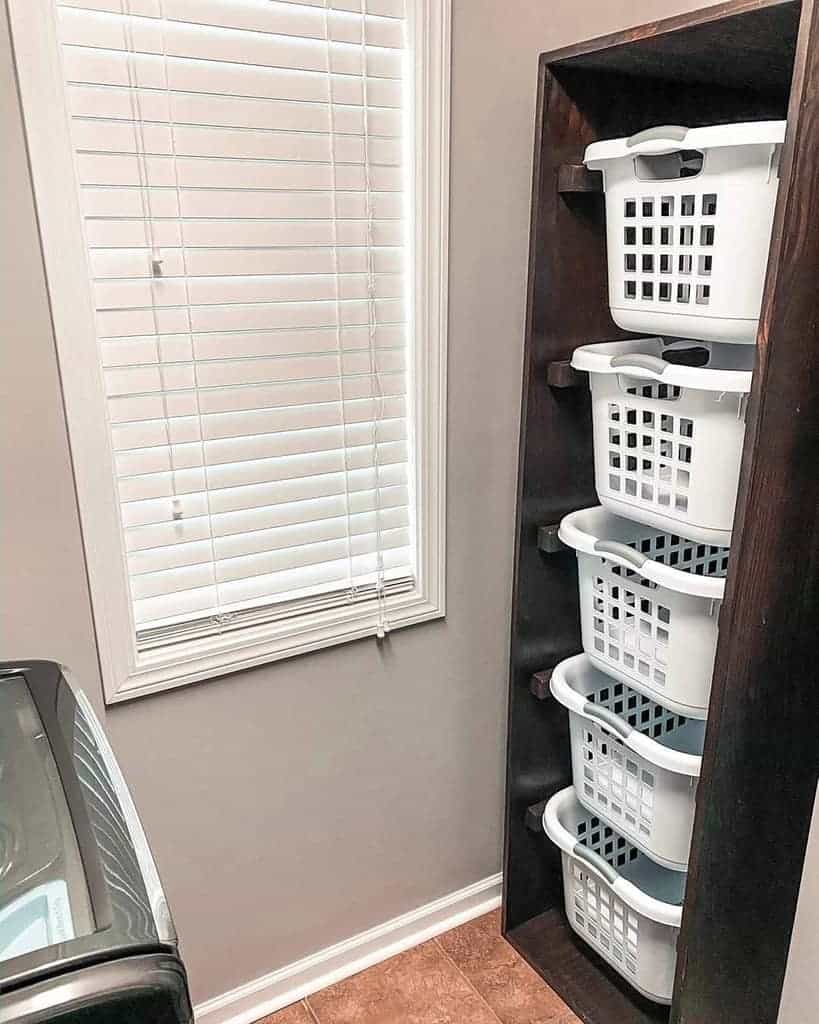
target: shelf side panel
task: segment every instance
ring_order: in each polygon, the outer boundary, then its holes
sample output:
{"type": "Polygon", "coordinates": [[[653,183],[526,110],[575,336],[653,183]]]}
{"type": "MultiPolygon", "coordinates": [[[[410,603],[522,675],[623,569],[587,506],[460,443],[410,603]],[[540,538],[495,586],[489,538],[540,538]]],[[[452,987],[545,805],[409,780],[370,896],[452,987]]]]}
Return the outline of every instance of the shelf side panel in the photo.
{"type": "Polygon", "coordinates": [[[575,552],[565,549],[546,554],[538,548],[538,528],[558,522],[569,511],[595,503],[589,397],[585,379],[579,388],[550,387],[548,380],[550,362],[569,359],[577,344],[619,336],[608,312],[603,234],[604,203],[602,193],[558,194],[560,165],[579,163],[592,133],[582,113],[545,64],[541,62],[536,131],[520,453],[511,650],[505,872],[505,926],[511,929],[561,900],[560,857],[545,837],[526,830],[526,808],[569,783],[568,726],[564,709],[552,700],[538,701],[529,691],[530,676],[580,649],[575,552]]]}

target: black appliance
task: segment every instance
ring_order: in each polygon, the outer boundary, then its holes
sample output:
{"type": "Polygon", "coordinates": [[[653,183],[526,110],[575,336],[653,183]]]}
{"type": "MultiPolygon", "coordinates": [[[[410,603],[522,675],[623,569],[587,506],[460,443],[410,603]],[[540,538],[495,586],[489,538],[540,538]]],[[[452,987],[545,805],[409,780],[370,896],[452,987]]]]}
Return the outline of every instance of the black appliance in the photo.
{"type": "Polygon", "coordinates": [[[66,670],[52,661],[0,662],[0,1024],[191,1024],[193,1018],[185,971],[178,953],[175,931],[150,849],[129,792],[104,733],[85,695],[70,684],[66,670]]]}

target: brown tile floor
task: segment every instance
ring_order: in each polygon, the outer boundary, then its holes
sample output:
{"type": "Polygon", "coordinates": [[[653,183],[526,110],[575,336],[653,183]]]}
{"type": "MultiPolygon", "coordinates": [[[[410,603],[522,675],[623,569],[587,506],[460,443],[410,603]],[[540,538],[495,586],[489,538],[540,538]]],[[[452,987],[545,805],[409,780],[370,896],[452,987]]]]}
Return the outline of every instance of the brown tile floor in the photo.
{"type": "Polygon", "coordinates": [[[576,1016],[499,935],[500,914],[497,910],[317,993],[265,1019],[258,1024],[500,1024],[581,1024],[576,1016]]]}

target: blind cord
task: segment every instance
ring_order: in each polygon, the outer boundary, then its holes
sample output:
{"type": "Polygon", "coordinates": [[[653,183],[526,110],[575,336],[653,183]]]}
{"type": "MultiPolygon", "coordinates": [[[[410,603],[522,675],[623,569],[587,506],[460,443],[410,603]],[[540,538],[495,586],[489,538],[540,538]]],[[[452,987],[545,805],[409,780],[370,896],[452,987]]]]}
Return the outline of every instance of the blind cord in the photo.
{"type": "MultiPolygon", "coordinates": [[[[183,534],[184,509],[179,491],[168,401],[168,391],[158,311],[156,289],[161,286],[164,261],[161,248],[157,243],[151,197],[145,130],[136,65],[131,0],[120,0],[120,10],[124,17],[124,34],[130,105],[135,127],[135,144],[140,187],[140,201],[146,228],[146,240],[150,247],[149,276],[152,320],[155,338],[163,417],[163,430],[169,455],[172,492],[171,514],[177,533],[183,534]]],[[[185,245],[181,189],[179,179],[175,134],[165,34],[166,20],[163,0],[159,0],[158,9],[164,80],[175,194],[177,206],[177,221],[186,305],[185,311],[192,369],[194,377],[193,393],[202,464],[206,513],[215,600],[214,624],[221,625],[219,590],[210,503],[207,457],[205,447],[191,319],[189,282],[185,245]]]]}
{"type": "Polygon", "coordinates": [[[164,0],[158,0],[160,37],[166,100],[168,107],[168,120],[171,148],[171,155],[178,220],[180,250],[186,307],[185,312],[193,378],[193,396],[203,474],[205,505],[215,598],[214,624],[220,628],[230,622],[232,615],[221,611],[220,589],[213,526],[208,459],[205,443],[199,384],[199,374],[192,327],[190,287],[182,201],[177,154],[175,123],[172,111],[172,102],[166,40],[166,20],[164,0]]]}
{"type": "Polygon", "coordinates": [[[367,36],[367,0],[361,0],[361,47],[360,52],[362,85],[366,230],[368,310],[368,350],[370,371],[377,411],[373,417],[372,436],[375,475],[376,563],[377,639],[382,640],[390,630],[385,593],[384,554],[382,528],[381,487],[379,436],[384,407],[384,399],[377,359],[377,308],[374,257],[374,211],[372,191],[369,142],[367,36]]]}
{"type": "MultiPolygon", "coordinates": [[[[159,377],[162,412],[162,428],[168,453],[171,481],[171,509],[173,520],[178,523],[182,518],[182,509],[178,491],[178,485],[170,426],[165,370],[156,298],[156,284],[154,279],[161,276],[163,262],[160,249],[157,245],[150,189],[150,177],[147,162],[144,124],[135,58],[132,15],[130,0],[120,0],[120,12],[123,16],[123,32],[126,54],[126,72],[128,80],[128,95],[134,129],[134,144],[139,186],[140,207],[142,211],[146,244],[150,251],[148,271],[152,323],[154,332],[156,358],[159,377]]],[[[177,525],[176,532],[181,532],[181,526],[177,525]]]]}
{"type": "Polygon", "coordinates": [[[340,271],[338,225],[335,103],[330,15],[332,10],[332,0],[324,0],[324,28],[328,82],[329,120],[329,143],[332,187],[331,191],[332,259],[335,298],[336,336],[342,429],[344,480],[345,534],[348,568],[348,600],[354,601],[358,595],[355,577],[352,540],[351,499],[349,480],[349,466],[350,456],[346,407],[342,313],[340,289],[340,271]]]}

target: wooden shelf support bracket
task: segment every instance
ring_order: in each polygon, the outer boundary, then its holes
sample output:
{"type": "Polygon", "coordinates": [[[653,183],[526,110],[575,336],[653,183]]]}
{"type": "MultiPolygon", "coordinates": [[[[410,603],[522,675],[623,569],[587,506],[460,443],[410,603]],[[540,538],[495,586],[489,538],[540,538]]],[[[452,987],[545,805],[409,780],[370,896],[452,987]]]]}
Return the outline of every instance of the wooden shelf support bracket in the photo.
{"type": "Polygon", "coordinates": [[[558,192],[562,194],[571,193],[603,193],[602,171],[589,171],[583,164],[561,164],[558,169],[558,192]]]}
{"type": "Polygon", "coordinates": [[[544,700],[550,696],[550,689],[549,685],[552,673],[551,669],[538,672],[531,676],[529,686],[530,692],[539,700],[544,700]]]}
{"type": "Polygon", "coordinates": [[[525,824],[527,829],[531,832],[538,834],[543,834],[543,825],[542,820],[547,801],[544,800],[527,807],[525,815],[525,824]]]}
{"type": "Polygon", "coordinates": [[[586,385],[586,373],[572,368],[570,360],[557,360],[549,363],[547,368],[546,375],[547,382],[550,387],[558,389],[576,388],[586,385]]]}
{"type": "Polygon", "coordinates": [[[566,547],[560,539],[558,535],[559,523],[539,526],[537,534],[537,547],[540,552],[548,555],[557,553],[566,549],[566,547]]]}

